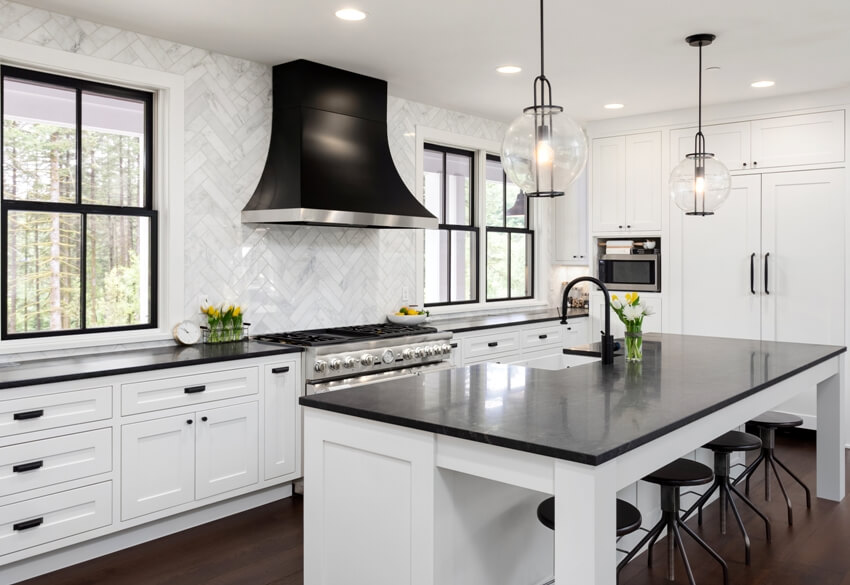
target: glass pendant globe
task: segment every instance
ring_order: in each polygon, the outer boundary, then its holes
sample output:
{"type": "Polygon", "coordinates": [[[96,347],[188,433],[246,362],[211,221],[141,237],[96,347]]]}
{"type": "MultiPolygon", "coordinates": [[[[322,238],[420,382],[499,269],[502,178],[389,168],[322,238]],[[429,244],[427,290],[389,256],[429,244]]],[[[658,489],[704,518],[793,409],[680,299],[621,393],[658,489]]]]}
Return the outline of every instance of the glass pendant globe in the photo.
{"type": "Polygon", "coordinates": [[[533,110],[525,112],[511,123],[503,140],[501,154],[502,165],[509,180],[530,196],[561,196],[584,168],[587,158],[587,139],[581,128],[557,106],[540,106],[536,117],[533,110]]]}
{"type": "Polygon", "coordinates": [[[731,189],[731,179],[728,169],[710,153],[704,155],[688,154],[686,158],[675,167],[671,173],[669,183],[671,196],[676,205],[688,214],[695,215],[709,215],[714,213],[728,197],[731,189]],[[700,173],[698,162],[700,157],[704,162],[700,173]]]}

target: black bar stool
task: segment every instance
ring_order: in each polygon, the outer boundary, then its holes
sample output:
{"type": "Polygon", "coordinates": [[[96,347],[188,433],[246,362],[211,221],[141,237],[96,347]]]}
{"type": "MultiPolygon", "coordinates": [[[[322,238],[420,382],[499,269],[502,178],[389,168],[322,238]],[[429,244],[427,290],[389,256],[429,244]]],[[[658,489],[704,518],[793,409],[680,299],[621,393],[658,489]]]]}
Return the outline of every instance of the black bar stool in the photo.
{"type": "Polygon", "coordinates": [[[746,479],[745,492],[749,497],[750,478],[760,464],[764,463],[765,500],[770,501],[771,497],[770,476],[769,472],[771,468],[786,501],[788,521],[789,525],[793,525],[792,504],[776,467],[777,464],[785,470],[805,491],[807,508],[811,508],[811,494],[809,489],[802,480],[798,477],[780,460],[775,455],[775,432],[777,428],[790,428],[799,426],[803,424],[803,420],[797,416],[779,412],[769,411],[749,421],[754,426],[758,427],[762,445],[760,454],[735,481],[733,485],[737,485],[741,480],[746,479]]]}
{"type": "Polygon", "coordinates": [[[698,524],[702,526],[702,515],[703,507],[713,492],[719,490],[720,520],[720,526],[721,534],[726,534],[727,522],[727,508],[730,506],[744,539],[746,564],[750,565],[750,540],[732,495],[736,496],[759,516],[764,521],[767,541],[771,541],[771,527],[768,518],[756,508],[752,502],[735,488],[731,481],[730,474],[730,459],[731,453],[741,451],[750,451],[758,449],[762,446],[761,440],[753,434],[737,431],[730,431],[703,446],[704,448],[712,450],[714,454],[714,481],[710,487],[691,507],[682,517],[684,521],[692,514],[694,510],[698,510],[698,524]]]}
{"type": "MultiPolygon", "coordinates": [[[[641,526],[642,520],[641,514],[637,508],[621,499],[616,499],[616,535],[618,538],[636,531],[641,526]]],[[[541,502],[537,509],[537,515],[540,522],[549,529],[555,530],[555,498],[551,497],[541,502]]],[[[618,564],[617,571],[618,577],[620,571],[627,561],[625,558],[621,563],[618,564]]]]}
{"type": "Polygon", "coordinates": [[[680,528],[686,532],[722,566],[724,585],[728,585],[728,567],[725,561],[706,543],[679,517],[680,505],[680,487],[702,485],[712,481],[714,472],[708,467],[695,461],[684,459],[678,459],[643,478],[643,480],[661,486],[661,500],[662,518],[621,562],[622,566],[634,557],[644,544],[649,543],[647,554],[648,566],[652,567],[652,547],[659,537],[663,529],[667,527],[667,579],[674,581],[674,555],[676,548],[681,555],[690,585],[695,585],[693,574],[683,544],[680,528]]]}

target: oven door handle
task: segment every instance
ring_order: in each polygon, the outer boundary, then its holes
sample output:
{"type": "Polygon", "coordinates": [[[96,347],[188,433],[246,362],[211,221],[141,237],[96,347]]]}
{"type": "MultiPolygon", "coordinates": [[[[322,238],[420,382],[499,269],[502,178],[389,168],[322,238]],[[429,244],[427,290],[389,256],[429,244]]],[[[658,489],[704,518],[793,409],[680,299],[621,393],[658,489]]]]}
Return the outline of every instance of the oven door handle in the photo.
{"type": "Polygon", "coordinates": [[[406,369],[405,371],[395,370],[379,373],[375,375],[357,376],[340,380],[321,382],[306,382],[305,395],[321,394],[320,393],[362,386],[370,384],[383,383],[413,377],[423,373],[438,371],[453,368],[451,362],[446,361],[433,364],[428,364],[412,369],[406,369]]]}

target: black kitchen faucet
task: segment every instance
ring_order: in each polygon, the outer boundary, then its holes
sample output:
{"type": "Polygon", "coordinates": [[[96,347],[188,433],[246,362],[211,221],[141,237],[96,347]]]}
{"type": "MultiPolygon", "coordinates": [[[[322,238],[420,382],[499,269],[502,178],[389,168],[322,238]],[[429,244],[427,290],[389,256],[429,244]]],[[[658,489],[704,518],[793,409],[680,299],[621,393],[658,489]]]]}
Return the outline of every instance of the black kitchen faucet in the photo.
{"type": "Polygon", "coordinates": [[[567,324],[568,299],[569,293],[575,284],[584,281],[591,282],[597,285],[602,291],[605,297],[605,329],[601,333],[601,360],[602,364],[612,364],[614,355],[614,344],[613,337],[610,332],[610,295],[606,286],[599,279],[589,276],[583,276],[570,281],[564,291],[562,300],[561,315],[561,324],[567,324]]]}

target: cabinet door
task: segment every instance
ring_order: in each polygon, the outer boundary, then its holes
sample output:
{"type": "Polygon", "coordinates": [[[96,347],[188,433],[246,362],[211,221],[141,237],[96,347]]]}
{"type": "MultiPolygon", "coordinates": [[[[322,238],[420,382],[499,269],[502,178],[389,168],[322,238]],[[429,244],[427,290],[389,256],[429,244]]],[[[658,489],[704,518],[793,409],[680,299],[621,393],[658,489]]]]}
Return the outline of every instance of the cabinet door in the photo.
{"type": "Polygon", "coordinates": [[[761,179],[759,175],[733,176],[732,189],[728,199],[713,216],[704,217],[683,215],[682,240],[682,334],[760,339],[761,259],[760,231],[761,211],[761,179]]]}
{"type": "Polygon", "coordinates": [[[196,447],[196,496],[198,500],[257,483],[258,479],[258,461],[259,455],[257,402],[252,402],[226,407],[198,412],[196,418],[197,424],[196,447]]]}
{"type": "Polygon", "coordinates": [[[840,162],[844,161],[844,111],[834,111],[810,114],[780,117],[753,121],[751,125],[752,133],[752,152],[753,166],[757,168],[840,162]]]}
{"type": "Polygon", "coordinates": [[[834,169],[769,174],[763,175],[762,267],[767,266],[768,271],[763,299],[763,338],[768,340],[841,345],[845,344],[844,319],[845,258],[844,245],[845,202],[844,170],[834,169]]]}
{"type": "Polygon", "coordinates": [[[122,428],[122,477],[121,482],[122,504],[121,518],[125,520],[194,501],[195,496],[194,483],[194,462],[195,434],[194,415],[190,414],[125,425],[122,428]]]}
{"type": "Polygon", "coordinates": [[[561,264],[575,264],[584,265],[588,264],[587,241],[587,174],[583,172],[568,189],[565,196],[552,199],[550,213],[552,225],[553,243],[553,262],[561,264]]]}
{"type": "Polygon", "coordinates": [[[661,231],[662,178],[661,173],[661,132],[651,132],[626,136],[625,175],[625,217],[626,229],[632,231],[661,231]]]}
{"type": "Polygon", "coordinates": [[[616,232],[625,230],[625,137],[620,136],[593,140],[592,161],[592,183],[591,187],[593,226],[593,232],[616,232]]]}
{"type": "MultiPolygon", "coordinates": [[[[730,170],[742,170],[750,168],[750,122],[745,122],[710,125],[703,127],[707,151],[715,154],[715,158],[721,162],[730,170]]],[[[697,127],[676,130],[671,133],[671,152],[673,156],[671,164],[673,168],[683,160],[687,154],[694,152],[694,138],[697,127]]]]}
{"type": "Polygon", "coordinates": [[[298,367],[296,361],[288,361],[265,366],[264,377],[265,375],[264,474],[266,480],[300,472],[300,452],[297,448],[297,439],[300,435],[300,411],[297,404],[299,393],[298,367]]]}

